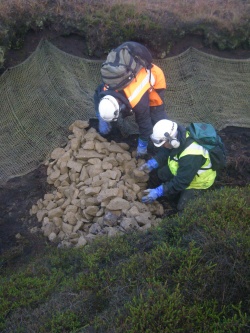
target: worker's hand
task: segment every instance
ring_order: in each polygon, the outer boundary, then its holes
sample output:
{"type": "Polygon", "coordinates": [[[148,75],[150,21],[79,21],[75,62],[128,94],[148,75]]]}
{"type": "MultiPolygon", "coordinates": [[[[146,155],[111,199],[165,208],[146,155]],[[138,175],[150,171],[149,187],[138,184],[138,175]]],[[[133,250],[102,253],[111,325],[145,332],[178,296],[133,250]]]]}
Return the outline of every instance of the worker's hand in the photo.
{"type": "Polygon", "coordinates": [[[109,134],[109,133],[111,130],[111,125],[110,123],[105,121],[100,117],[99,118],[99,131],[101,135],[105,135],[109,134]]]}
{"type": "Polygon", "coordinates": [[[139,171],[144,171],[148,173],[152,171],[154,169],[158,167],[158,162],[153,158],[147,161],[147,162],[143,164],[139,167],[139,171]]]}
{"type": "Polygon", "coordinates": [[[148,141],[144,140],[143,140],[139,138],[138,141],[138,143],[136,155],[137,160],[138,158],[142,158],[146,156],[147,155],[147,151],[148,141]]]}
{"type": "Polygon", "coordinates": [[[142,199],[141,199],[143,203],[151,203],[157,199],[157,198],[162,196],[163,194],[163,185],[160,185],[160,186],[154,189],[148,189],[143,192],[148,195],[142,197],[142,199]]]}
{"type": "Polygon", "coordinates": [[[136,155],[136,159],[142,158],[146,157],[147,153],[147,148],[145,148],[137,147],[136,155]]]}

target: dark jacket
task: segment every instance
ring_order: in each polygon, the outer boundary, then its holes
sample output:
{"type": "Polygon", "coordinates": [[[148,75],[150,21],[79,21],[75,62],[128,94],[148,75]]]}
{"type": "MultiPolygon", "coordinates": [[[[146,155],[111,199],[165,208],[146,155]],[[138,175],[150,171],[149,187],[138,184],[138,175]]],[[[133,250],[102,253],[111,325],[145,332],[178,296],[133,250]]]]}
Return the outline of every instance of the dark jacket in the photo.
{"type": "MultiPolygon", "coordinates": [[[[139,102],[132,110],[128,101],[123,91],[105,90],[104,92],[104,84],[100,84],[95,91],[94,98],[95,112],[98,118],[99,110],[98,112],[98,107],[100,99],[106,95],[111,95],[120,101],[122,105],[121,110],[121,116],[124,118],[130,115],[135,114],[135,120],[139,128],[140,137],[145,140],[148,140],[149,136],[152,134],[152,130],[153,126],[151,116],[149,102],[149,93],[147,92],[143,95],[139,102]]],[[[158,108],[159,115],[161,116],[161,112],[164,112],[165,108],[164,104],[156,107],[151,108],[158,108]]],[[[162,101],[164,97],[165,89],[158,89],[157,92],[162,99],[162,101]]]]}

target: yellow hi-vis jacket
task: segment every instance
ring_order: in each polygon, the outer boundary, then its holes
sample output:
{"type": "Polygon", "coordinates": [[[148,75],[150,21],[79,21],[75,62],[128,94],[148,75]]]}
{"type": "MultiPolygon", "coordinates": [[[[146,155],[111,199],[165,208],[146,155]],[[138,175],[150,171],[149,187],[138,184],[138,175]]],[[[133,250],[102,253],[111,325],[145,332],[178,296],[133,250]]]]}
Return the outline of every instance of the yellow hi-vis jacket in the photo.
{"type": "MultiPolygon", "coordinates": [[[[185,148],[179,156],[175,155],[173,159],[168,158],[168,165],[171,172],[174,176],[177,174],[179,165],[178,162],[181,158],[187,155],[202,155],[205,159],[206,157],[206,161],[201,167],[198,171],[196,175],[187,188],[188,189],[207,189],[213,184],[216,177],[216,171],[212,170],[212,166],[208,151],[203,147],[197,143],[193,142],[186,148],[185,148]]],[[[188,132],[187,134],[187,138],[189,136],[188,132]]]]}
{"type": "Polygon", "coordinates": [[[134,108],[139,102],[146,91],[149,91],[150,106],[158,106],[163,104],[163,102],[155,89],[166,89],[166,82],[164,74],[162,70],[157,66],[153,64],[152,70],[147,70],[143,68],[139,71],[135,78],[131,81],[127,87],[123,89],[124,92],[132,108],[134,108]]]}

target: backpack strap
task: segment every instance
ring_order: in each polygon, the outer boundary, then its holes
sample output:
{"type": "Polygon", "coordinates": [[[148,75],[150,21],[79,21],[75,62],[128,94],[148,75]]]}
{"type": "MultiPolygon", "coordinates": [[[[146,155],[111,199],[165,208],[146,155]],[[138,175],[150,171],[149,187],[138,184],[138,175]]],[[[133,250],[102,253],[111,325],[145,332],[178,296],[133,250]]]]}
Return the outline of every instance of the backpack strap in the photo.
{"type": "Polygon", "coordinates": [[[120,93],[112,89],[107,89],[109,90],[101,91],[100,94],[100,98],[101,98],[107,95],[110,95],[119,100],[124,104],[125,104],[127,108],[131,109],[131,105],[129,103],[128,99],[120,93]]]}

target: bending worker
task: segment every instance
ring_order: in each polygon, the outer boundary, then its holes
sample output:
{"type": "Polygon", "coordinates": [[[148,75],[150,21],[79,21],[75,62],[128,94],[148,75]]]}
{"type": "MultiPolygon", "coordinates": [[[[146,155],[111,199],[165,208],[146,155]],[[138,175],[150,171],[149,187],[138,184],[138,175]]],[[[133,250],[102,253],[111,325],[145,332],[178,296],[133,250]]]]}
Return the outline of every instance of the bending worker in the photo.
{"type": "Polygon", "coordinates": [[[155,157],[143,164],[139,169],[149,172],[157,168],[157,174],[161,185],[153,189],[148,189],[144,192],[148,195],[142,196],[142,202],[146,203],[150,203],[162,196],[173,199],[178,197],[178,202],[177,207],[178,211],[182,211],[187,202],[199,195],[201,191],[211,187],[215,180],[216,174],[212,167],[208,151],[189,137],[189,132],[182,126],[170,120],[161,120],[155,124],[151,138],[156,147],[161,147],[155,157]]]}
{"type": "Polygon", "coordinates": [[[104,135],[109,133],[111,129],[111,122],[116,121],[119,116],[125,117],[134,114],[135,116],[135,120],[139,128],[139,134],[137,150],[137,157],[141,157],[147,154],[147,150],[148,142],[152,133],[153,125],[162,119],[167,119],[167,115],[165,111],[164,98],[164,93],[166,89],[166,81],[163,71],[157,66],[153,64],[151,69],[149,70],[142,68],[135,77],[123,90],[116,91],[109,88],[103,84],[100,84],[97,88],[94,96],[95,108],[99,121],[99,132],[104,135]]]}

